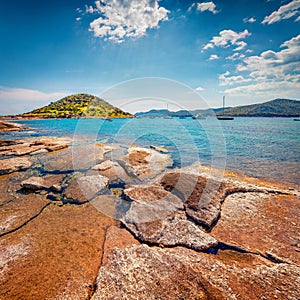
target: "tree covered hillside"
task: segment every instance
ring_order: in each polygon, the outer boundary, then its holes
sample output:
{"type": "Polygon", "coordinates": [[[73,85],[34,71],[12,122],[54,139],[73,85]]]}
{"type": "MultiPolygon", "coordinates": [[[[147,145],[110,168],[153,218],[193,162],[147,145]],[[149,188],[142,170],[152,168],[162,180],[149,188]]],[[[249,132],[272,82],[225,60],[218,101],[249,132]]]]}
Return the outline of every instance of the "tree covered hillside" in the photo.
{"type": "Polygon", "coordinates": [[[263,103],[244,106],[233,107],[226,109],[221,113],[227,116],[236,116],[259,117],[296,117],[300,116],[300,101],[295,100],[281,99],[277,99],[263,103]]]}
{"type": "Polygon", "coordinates": [[[86,94],[77,94],[68,96],[55,102],[52,102],[48,105],[41,108],[36,109],[30,112],[19,115],[18,117],[43,118],[60,118],[83,117],[91,117],[114,118],[123,118],[132,117],[131,113],[127,113],[118,108],[113,106],[102,99],[92,95],[86,94]]]}

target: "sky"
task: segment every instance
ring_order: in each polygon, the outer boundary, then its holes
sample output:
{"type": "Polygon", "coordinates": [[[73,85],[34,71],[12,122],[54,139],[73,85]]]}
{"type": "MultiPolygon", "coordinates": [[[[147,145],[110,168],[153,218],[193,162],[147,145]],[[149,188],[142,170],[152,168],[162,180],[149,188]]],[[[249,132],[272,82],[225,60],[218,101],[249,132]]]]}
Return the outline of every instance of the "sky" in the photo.
{"type": "Polygon", "coordinates": [[[208,1],[168,0],[120,0],[80,1],[0,0],[0,115],[13,114],[29,111],[74,93],[89,93],[102,97],[114,105],[122,106],[122,102],[129,101],[127,96],[139,89],[138,97],[152,99],[151,103],[146,101],[136,101],[127,108],[131,112],[142,111],[151,108],[166,108],[164,101],[156,101],[155,97],[170,99],[169,110],[177,110],[176,97],[180,94],[180,108],[193,109],[208,107],[221,107],[222,97],[226,95],[226,106],[233,106],[264,102],[277,98],[300,99],[300,0],[218,0],[208,1]]]}

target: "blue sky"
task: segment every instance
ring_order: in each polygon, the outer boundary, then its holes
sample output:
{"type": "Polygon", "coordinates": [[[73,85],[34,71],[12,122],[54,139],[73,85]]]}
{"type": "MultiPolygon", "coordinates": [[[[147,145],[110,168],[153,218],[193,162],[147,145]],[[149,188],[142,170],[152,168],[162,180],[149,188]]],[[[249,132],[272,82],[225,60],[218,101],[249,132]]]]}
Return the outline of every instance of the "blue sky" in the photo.
{"type": "MultiPolygon", "coordinates": [[[[2,0],[0,4],[0,114],[24,112],[43,105],[69,94],[85,92],[101,96],[112,86],[121,82],[142,77],[159,77],[171,79],[188,86],[199,94],[211,108],[221,106],[222,95],[226,95],[227,105],[231,106],[262,102],[280,97],[300,100],[300,0],[277,0],[201,1],[141,0],[73,1],[2,0]]],[[[182,104],[187,109],[201,108],[196,99],[187,97],[182,104]]],[[[130,108],[132,112],[147,109],[140,102],[130,108]]],[[[106,100],[114,104],[121,104],[115,98],[122,99],[122,94],[106,100]]],[[[176,100],[176,87],[169,95],[176,100]]],[[[161,83],[157,82],[157,89],[163,89],[164,79],[161,83]]],[[[162,108],[159,102],[155,107],[162,108]]]]}

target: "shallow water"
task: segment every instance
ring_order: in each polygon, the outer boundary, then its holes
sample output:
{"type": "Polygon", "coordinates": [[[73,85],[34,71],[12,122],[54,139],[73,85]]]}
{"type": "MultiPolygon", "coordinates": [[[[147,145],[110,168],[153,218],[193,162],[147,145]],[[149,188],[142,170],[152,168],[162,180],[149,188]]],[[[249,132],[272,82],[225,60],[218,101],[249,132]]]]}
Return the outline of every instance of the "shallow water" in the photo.
{"type": "Polygon", "coordinates": [[[79,140],[86,139],[106,143],[117,143],[127,146],[134,145],[141,146],[158,145],[168,148],[174,161],[174,166],[181,166],[188,165],[199,160],[202,164],[220,168],[225,168],[255,177],[271,179],[280,182],[292,184],[299,184],[300,174],[300,122],[295,122],[289,118],[236,118],[232,121],[219,121],[215,118],[208,118],[204,120],[194,120],[190,118],[182,119],[177,118],[169,119],[160,118],[146,119],[115,119],[111,122],[98,119],[83,119],[39,120],[19,121],[31,127],[35,131],[10,133],[1,133],[0,138],[5,139],[44,136],[53,136],[60,137],[69,136],[79,140]]]}

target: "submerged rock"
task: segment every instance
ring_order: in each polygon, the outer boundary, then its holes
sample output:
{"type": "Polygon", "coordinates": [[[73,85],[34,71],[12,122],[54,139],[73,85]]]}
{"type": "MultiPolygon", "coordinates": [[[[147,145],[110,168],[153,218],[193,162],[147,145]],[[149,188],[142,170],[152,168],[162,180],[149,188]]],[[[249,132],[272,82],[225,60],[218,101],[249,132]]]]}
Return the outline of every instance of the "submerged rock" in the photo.
{"type": "Polygon", "coordinates": [[[150,149],[152,149],[162,153],[170,153],[168,152],[170,151],[165,148],[160,146],[150,145],[150,149]]]}
{"type": "Polygon", "coordinates": [[[23,158],[12,158],[0,160],[0,175],[6,174],[21,170],[27,169],[31,167],[32,163],[28,158],[25,158],[21,157],[23,158]]]}

